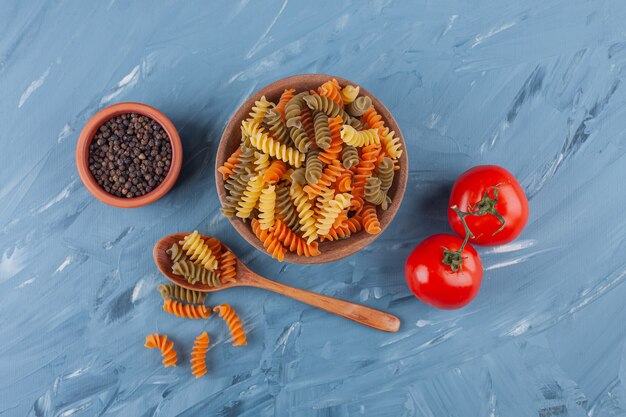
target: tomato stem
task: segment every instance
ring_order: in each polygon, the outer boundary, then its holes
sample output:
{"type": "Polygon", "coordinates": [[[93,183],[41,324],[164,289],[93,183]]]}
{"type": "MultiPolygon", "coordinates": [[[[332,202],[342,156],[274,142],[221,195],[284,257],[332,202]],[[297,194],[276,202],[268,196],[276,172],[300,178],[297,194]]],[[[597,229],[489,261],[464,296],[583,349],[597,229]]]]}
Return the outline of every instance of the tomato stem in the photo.
{"type": "Polygon", "coordinates": [[[463,261],[462,253],[466,246],[470,238],[475,237],[464,218],[468,216],[481,216],[489,214],[493,215],[501,222],[501,227],[492,234],[495,235],[504,229],[505,225],[505,220],[495,207],[498,202],[500,187],[497,185],[488,188],[480,201],[474,207],[470,207],[471,211],[467,212],[460,210],[456,205],[450,206],[459,217],[463,225],[465,232],[465,236],[462,244],[457,251],[453,251],[443,246],[444,252],[444,256],[442,260],[443,264],[450,266],[453,272],[462,271],[463,261]],[[493,188],[493,198],[488,194],[493,188]]]}

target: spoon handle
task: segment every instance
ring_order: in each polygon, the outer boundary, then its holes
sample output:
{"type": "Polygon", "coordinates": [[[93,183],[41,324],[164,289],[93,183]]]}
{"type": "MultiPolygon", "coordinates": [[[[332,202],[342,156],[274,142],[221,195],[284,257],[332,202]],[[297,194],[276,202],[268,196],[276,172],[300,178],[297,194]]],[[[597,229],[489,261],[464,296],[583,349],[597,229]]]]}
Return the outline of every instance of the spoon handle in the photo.
{"type": "Polygon", "coordinates": [[[251,272],[247,285],[265,289],[281,294],[326,311],[346,318],[375,329],[390,332],[398,332],[400,325],[400,320],[396,317],[390,314],[357,304],[282,284],[265,278],[251,272]]]}

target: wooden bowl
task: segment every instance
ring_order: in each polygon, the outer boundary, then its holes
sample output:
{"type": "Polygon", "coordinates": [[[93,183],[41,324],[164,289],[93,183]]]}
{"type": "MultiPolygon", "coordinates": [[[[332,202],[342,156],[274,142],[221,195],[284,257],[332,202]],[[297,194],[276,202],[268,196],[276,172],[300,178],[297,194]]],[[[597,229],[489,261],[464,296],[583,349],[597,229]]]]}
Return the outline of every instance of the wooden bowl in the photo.
{"type": "MultiPolygon", "coordinates": [[[[220,201],[223,205],[227,194],[222,177],[217,170],[239,146],[241,141],[240,125],[248,116],[254,102],[264,96],[270,101],[277,102],[282,92],[288,88],[295,88],[297,92],[315,89],[327,80],[334,78],[342,85],[351,84],[360,86],[360,95],[366,95],[371,97],[373,104],[389,129],[395,131],[397,136],[401,141],[403,152],[400,158],[400,170],[396,171],[393,184],[388,194],[392,199],[392,203],[387,210],[377,209],[382,231],[391,223],[399,208],[405,192],[408,175],[408,161],[406,144],[399,127],[390,112],[374,95],[358,84],[340,77],[321,74],[303,74],[285,78],[273,83],[254,94],[240,106],[228,123],[221,138],[216,157],[216,187],[220,201]]],[[[327,241],[319,244],[321,255],[314,257],[306,257],[288,252],[285,256],[285,261],[293,263],[306,264],[318,264],[330,262],[352,255],[373,242],[381,234],[373,235],[368,234],[363,230],[346,239],[332,242],[327,241]]],[[[250,226],[250,222],[245,223],[238,218],[234,217],[229,219],[232,225],[246,241],[259,250],[267,254],[262,244],[253,233],[250,226]]]]}
{"type": "Polygon", "coordinates": [[[92,117],[87,123],[80,134],[76,149],[76,162],[79,175],[86,188],[99,200],[109,205],[122,208],[134,208],[147,205],[163,197],[174,185],[179,175],[182,165],[183,152],[181,140],[176,129],[171,121],[160,111],[150,106],[140,103],[126,102],[112,105],[101,110],[92,117]],[[169,171],[164,180],[154,189],[145,195],[131,198],[121,198],[108,193],[99,185],[89,170],[88,160],[89,156],[89,147],[99,127],[111,118],[128,113],[137,113],[157,121],[165,131],[170,141],[172,149],[172,158],[169,171]]]}

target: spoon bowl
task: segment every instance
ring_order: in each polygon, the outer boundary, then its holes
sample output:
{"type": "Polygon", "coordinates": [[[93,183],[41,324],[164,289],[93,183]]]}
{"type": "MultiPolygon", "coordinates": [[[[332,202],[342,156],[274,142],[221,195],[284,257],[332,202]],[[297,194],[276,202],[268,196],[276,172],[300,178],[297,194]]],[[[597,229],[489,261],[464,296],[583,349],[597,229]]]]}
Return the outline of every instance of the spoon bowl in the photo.
{"type": "MultiPolygon", "coordinates": [[[[390,314],[357,304],[293,287],[267,279],[253,272],[237,258],[236,268],[237,278],[233,283],[225,283],[216,288],[203,284],[191,284],[183,277],[172,273],[172,260],[166,252],[174,243],[178,243],[190,233],[176,233],[161,238],[155,245],[153,251],[154,260],[160,272],[175,284],[181,287],[202,292],[214,292],[241,286],[261,288],[281,294],[337,315],[344,317],[375,329],[390,332],[395,332],[399,330],[401,320],[390,314]]],[[[233,251],[222,243],[223,249],[233,251]]],[[[203,239],[208,240],[208,236],[200,235],[203,239]]]]}

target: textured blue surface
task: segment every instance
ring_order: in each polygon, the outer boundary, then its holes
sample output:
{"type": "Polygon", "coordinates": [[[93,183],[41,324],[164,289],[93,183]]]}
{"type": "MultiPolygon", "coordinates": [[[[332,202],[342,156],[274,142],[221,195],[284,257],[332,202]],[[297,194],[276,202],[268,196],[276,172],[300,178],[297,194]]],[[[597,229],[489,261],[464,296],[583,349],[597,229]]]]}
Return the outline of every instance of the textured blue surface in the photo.
{"type": "Polygon", "coordinates": [[[622,1],[524,1],[320,2],[316,8],[304,8],[304,2],[171,2],[166,7],[149,1],[4,1],[0,9],[0,295],[0,416],[196,416],[607,416],[626,414],[625,356],[626,204],[626,3],[622,1]],[[213,179],[214,152],[226,120],[250,93],[281,77],[304,72],[322,72],[348,77],[375,93],[395,115],[408,142],[411,171],[406,198],[394,223],[375,244],[357,255],[327,266],[279,265],[248,246],[219,214],[213,179]],[[528,226],[516,243],[480,251],[486,270],[481,293],[471,305],[459,311],[437,311],[413,299],[403,282],[403,261],[413,246],[431,233],[447,231],[446,202],[451,183],[463,170],[480,163],[497,163],[513,171],[527,191],[532,208],[528,226]],[[224,239],[255,271],[283,282],[388,310],[403,319],[397,334],[384,334],[260,290],[236,289],[210,296],[209,303],[232,302],[249,328],[249,347],[232,348],[220,319],[184,323],[163,313],[155,286],[162,281],[151,259],[151,246],[162,235],[196,228],[224,239]],[[115,209],[95,201],[79,181],[73,160],[77,135],[90,116],[107,104],[133,100],[155,105],[169,115],[179,129],[185,148],[185,163],[176,188],[153,206],[132,210],[115,209]],[[159,331],[172,336],[185,363],[194,337],[203,329],[213,335],[208,377],[194,381],[187,365],[163,370],[157,353],[142,348],[145,333],[159,331]]]}

